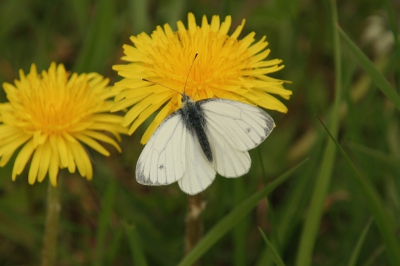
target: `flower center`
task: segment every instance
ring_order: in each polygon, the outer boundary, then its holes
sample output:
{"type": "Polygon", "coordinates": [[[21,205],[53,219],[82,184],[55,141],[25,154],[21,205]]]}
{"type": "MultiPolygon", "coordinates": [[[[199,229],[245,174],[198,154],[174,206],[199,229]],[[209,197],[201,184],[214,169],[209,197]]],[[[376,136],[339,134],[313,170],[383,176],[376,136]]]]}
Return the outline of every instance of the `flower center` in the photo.
{"type": "Polygon", "coordinates": [[[100,104],[95,101],[95,92],[90,89],[86,80],[80,80],[80,82],[76,82],[64,84],[45,84],[38,88],[22,91],[19,96],[20,102],[20,106],[25,112],[19,112],[18,120],[22,123],[18,124],[28,132],[35,132],[39,131],[48,134],[59,134],[65,132],[70,132],[75,131],[78,127],[86,126],[85,121],[88,116],[91,115],[100,104]]]}
{"type": "Polygon", "coordinates": [[[236,82],[242,76],[242,70],[248,68],[249,61],[249,56],[246,49],[241,49],[241,43],[225,35],[215,32],[210,32],[206,35],[202,34],[200,29],[198,28],[196,33],[192,34],[188,31],[174,33],[174,35],[169,37],[169,42],[165,43],[160,43],[156,42],[151,49],[154,53],[148,56],[153,60],[147,67],[151,68],[160,76],[175,83],[168,85],[178,86],[177,88],[182,89],[188,74],[188,82],[186,88],[186,93],[193,98],[206,98],[211,97],[220,86],[236,82]],[[190,72],[189,71],[196,52],[200,53],[199,54],[190,72]]]}
{"type": "Polygon", "coordinates": [[[60,130],[64,128],[68,123],[71,119],[73,114],[70,112],[74,110],[69,110],[61,108],[62,104],[53,100],[44,106],[43,110],[43,114],[36,116],[36,119],[39,123],[41,129],[48,132],[48,133],[60,130]]]}

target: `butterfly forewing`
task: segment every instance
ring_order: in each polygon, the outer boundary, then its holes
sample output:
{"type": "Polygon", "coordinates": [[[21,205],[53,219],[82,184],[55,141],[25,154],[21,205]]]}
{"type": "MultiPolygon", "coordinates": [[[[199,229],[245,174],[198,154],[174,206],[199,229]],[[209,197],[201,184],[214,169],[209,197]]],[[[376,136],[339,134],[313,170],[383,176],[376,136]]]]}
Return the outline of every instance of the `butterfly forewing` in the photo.
{"type": "Polygon", "coordinates": [[[202,109],[205,116],[207,127],[210,127],[221,134],[231,146],[241,151],[246,151],[256,147],[272,132],[274,123],[273,120],[266,112],[259,108],[246,104],[240,102],[222,99],[210,99],[197,102],[202,109]]]}
{"type": "Polygon", "coordinates": [[[138,160],[136,168],[136,178],[139,183],[147,185],[164,185],[173,183],[182,177],[185,170],[186,157],[181,155],[185,154],[186,138],[188,133],[183,123],[179,113],[173,113],[163,121],[154,133],[144,148],[138,160]]]}

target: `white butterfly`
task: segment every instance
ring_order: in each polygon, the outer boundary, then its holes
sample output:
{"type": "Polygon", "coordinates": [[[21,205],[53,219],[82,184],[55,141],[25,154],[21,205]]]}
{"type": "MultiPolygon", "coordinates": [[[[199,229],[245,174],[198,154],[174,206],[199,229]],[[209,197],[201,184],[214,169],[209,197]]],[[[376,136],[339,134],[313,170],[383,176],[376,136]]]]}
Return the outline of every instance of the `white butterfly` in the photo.
{"type": "Polygon", "coordinates": [[[217,172],[221,175],[229,178],[242,176],[250,170],[251,160],[247,151],[256,147],[272,132],[274,125],[273,118],[260,108],[236,101],[214,98],[202,100],[195,102],[183,92],[182,97],[182,108],[177,110],[166,118],[155,131],[140,155],[136,168],[136,179],[140,184],[157,186],[170,184],[177,181],[181,189],[188,194],[193,195],[204,191],[214,180],[217,172]]]}

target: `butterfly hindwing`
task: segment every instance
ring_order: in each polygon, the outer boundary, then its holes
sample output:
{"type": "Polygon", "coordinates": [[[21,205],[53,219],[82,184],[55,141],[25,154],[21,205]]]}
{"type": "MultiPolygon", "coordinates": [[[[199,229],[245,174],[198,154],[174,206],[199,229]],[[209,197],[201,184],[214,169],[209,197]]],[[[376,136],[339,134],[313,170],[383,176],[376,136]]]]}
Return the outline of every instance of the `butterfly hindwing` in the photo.
{"type": "Polygon", "coordinates": [[[225,177],[236,177],[244,175],[249,171],[251,164],[251,159],[247,151],[256,147],[269,135],[273,128],[273,120],[266,112],[259,108],[246,104],[240,102],[222,99],[211,99],[209,100],[199,101],[198,103],[205,117],[207,129],[206,129],[213,155],[215,159],[213,163],[216,170],[219,174],[225,177]]]}
{"type": "Polygon", "coordinates": [[[186,165],[185,148],[187,140],[186,139],[188,133],[180,116],[179,112],[175,112],[164,120],[153,134],[140,155],[136,168],[136,178],[139,183],[147,185],[166,185],[172,183],[183,177],[186,165]]]}
{"type": "Polygon", "coordinates": [[[196,136],[191,133],[187,130],[187,137],[185,153],[182,155],[186,157],[186,170],[182,178],[177,182],[182,190],[183,191],[188,194],[193,195],[205,190],[213,181],[215,178],[216,172],[211,164],[207,159],[204,153],[201,148],[196,136]]]}
{"type": "Polygon", "coordinates": [[[226,138],[221,134],[212,126],[208,126],[207,130],[208,134],[208,137],[214,158],[213,165],[215,169],[221,176],[228,177],[237,177],[241,176],[245,174],[249,171],[251,164],[251,160],[248,152],[239,150],[230,145],[226,138]]]}

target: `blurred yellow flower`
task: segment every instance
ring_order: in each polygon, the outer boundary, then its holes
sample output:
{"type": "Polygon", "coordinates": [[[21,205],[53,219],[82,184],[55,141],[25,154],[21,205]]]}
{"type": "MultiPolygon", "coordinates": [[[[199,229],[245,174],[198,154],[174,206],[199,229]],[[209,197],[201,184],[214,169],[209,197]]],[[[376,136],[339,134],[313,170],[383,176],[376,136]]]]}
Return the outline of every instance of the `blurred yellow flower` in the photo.
{"type": "Polygon", "coordinates": [[[3,87],[7,95],[9,102],[0,104],[0,166],[3,167],[7,163],[18,148],[22,146],[16,157],[12,173],[12,179],[15,180],[17,175],[20,175],[32,156],[28,180],[31,185],[37,180],[41,182],[48,172],[53,187],[57,185],[57,176],[60,168],[67,168],[72,173],[78,168],[80,174],[90,180],[93,174],[92,165],[83,143],[106,156],[110,154],[98,141],[113,145],[119,152],[121,150],[117,142],[106,133],[111,133],[118,141],[124,130],[121,126],[122,116],[109,114],[113,101],[108,99],[116,95],[107,85],[109,81],[96,73],[84,74],[79,75],[75,73],[70,76],[62,64],[57,66],[53,62],[48,70],[38,74],[36,67],[33,63],[28,76],[20,69],[20,79],[15,81],[15,85],[4,83],[3,87]]]}
{"type": "Polygon", "coordinates": [[[123,45],[125,56],[121,58],[130,64],[116,65],[112,67],[123,79],[114,85],[119,94],[115,97],[116,103],[111,111],[118,111],[133,106],[126,114],[121,125],[125,127],[130,126],[129,134],[133,133],[148,117],[164,105],[143,136],[141,142],[145,144],[159,124],[170,114],[181,107],[181,95],[175,91],[182,92],[187,77],[186,94],[196,101],[208,98],[224,98],[239,101],[282,112],[287,112],[287,107],[271,94],[274,94],[288,100],[292,92],[283,88],[283,81],[265,75],[283,69],[280,59],[264,60],[271,51],[265,48],[268,44],[265,40],[265,36],[259,41],[254,44],[254,31],[241,40],[237,39],[243,28],[245,21],[229,36],[228,31],[231,25],[231,17],[227,16],[222,24],[218,16],[213,16],[210,25],[204,15],[201,26],[197,26],[193,13],[188,13],[188,30],[180,20],[177,24],[179,30],[175,33],[167,23],[163,30],[159,25],[150,37],[145,32],[130,38],[135,46],[123,45]],[[142,78],[152,81],[176,90],[172,90],[162,86],[142,81],[142,78]],[[189,69],[197,52],[199,54],[188,77],[189,69]]]}

